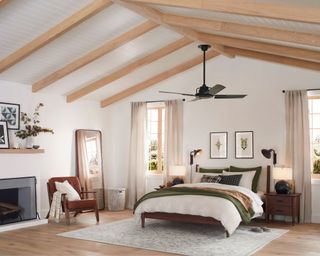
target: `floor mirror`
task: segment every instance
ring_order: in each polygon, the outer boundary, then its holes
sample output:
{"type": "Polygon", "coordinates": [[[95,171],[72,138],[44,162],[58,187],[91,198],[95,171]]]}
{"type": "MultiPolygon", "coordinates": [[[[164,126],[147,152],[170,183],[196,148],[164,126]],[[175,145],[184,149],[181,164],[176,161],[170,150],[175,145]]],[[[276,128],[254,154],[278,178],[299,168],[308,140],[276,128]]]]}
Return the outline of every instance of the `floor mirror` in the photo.
{"type": "Polygon", "coordinates": [[[76,173],[79,178],[81,185],[85,191],[95,191],[97,199],[99,209],[105,209],[104,190],[103,172],[102,157],[102,138],[101,131],[97,130],[90,130],[80,129],[76,131],[75,135],[76,143],[76,163],[77,161],[76,173]]]}

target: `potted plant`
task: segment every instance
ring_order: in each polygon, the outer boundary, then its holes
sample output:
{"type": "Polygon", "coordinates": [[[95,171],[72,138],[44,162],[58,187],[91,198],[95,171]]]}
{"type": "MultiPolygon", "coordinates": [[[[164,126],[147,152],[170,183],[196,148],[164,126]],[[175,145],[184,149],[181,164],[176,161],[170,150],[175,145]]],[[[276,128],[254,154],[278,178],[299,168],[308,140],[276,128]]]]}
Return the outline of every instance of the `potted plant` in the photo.
{"type": "Polygon", "coordinates": [[[36,107],[34,112],[32,118],[28,116],[28,114],[24,112],[21,112],[21,120],[23,123],[25,127],[25,129],[17,131],[15,134],[18,138],[22,139],[26,139],[26,148],[39,148],[39,146],[37,145],[33,145],[33,138],[37,136],[41,133],[49,133],[53,134],[54,133],[52,129],[48,128],[44,128],[40,126],[40,114],[39,112],[40,108],[44,106],[41,102],[36,107]]]}

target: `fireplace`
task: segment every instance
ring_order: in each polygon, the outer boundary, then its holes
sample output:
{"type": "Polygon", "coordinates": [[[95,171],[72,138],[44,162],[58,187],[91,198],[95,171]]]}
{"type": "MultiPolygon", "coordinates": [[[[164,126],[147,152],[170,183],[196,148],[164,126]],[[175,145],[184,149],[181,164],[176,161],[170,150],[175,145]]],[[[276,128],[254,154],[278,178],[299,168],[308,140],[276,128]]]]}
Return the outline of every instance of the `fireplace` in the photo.
{"type": "Polygon", "coordinates": [[[36,219],[37,217],[36,192],[36,177],[22,177],[16,178],[0,179],[0,225],[36,219]]]}

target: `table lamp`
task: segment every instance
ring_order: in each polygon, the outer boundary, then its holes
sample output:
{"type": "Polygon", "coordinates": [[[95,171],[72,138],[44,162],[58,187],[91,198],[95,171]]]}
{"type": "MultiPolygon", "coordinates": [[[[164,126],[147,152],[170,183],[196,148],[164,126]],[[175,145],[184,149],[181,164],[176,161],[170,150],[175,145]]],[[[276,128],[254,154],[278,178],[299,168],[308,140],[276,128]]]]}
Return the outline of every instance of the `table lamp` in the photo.
{"type": "Polygon", "coordinates": [[[272,172],[273,179],[278,180],[275,185],[275,189],[278,195],[279,194],[288,194],[292,192],[292,190],[293,186],[287,181],[293,179],[293,175],[292,168],[279,167],[275,167],[274,169],[273,167],[273,174],[272,172]]]}
{"type": "Polygon", "coordinates": [[[184,182],[183,178],[181,177],[184,177],[186,173],[186,167],[181,165],[173,165],[169,167],[169,176],[173,176],[175,177],[172,182],[172,184],[173,186],[179,184],[183,184],[184,182]]]}

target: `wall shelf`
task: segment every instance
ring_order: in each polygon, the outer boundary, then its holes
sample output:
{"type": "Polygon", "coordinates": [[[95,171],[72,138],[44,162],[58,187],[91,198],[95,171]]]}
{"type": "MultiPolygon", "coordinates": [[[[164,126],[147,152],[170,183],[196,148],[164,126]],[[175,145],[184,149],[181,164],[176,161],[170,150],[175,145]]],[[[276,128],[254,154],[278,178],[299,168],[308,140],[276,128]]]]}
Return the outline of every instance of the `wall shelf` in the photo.
{"type": "Polygon", "coordinates": [[[34,154],[43,153],[46,151],[43,149],[0,149],[0,154],[34,154]]]}

